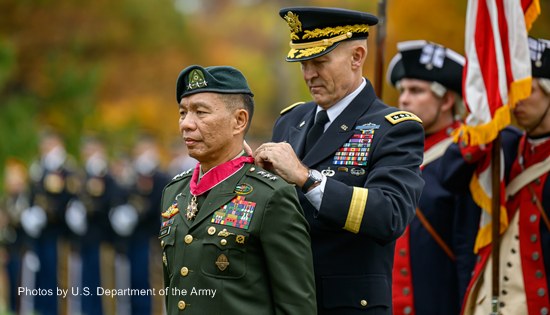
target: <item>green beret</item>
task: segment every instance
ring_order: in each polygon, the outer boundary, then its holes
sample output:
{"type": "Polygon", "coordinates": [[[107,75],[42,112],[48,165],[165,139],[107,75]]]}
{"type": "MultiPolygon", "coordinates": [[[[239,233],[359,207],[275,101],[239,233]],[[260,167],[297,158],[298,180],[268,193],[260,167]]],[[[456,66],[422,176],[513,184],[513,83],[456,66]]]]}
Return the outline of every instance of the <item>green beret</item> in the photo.
{"type": "Polygon", "coordinates": [[[180,103],[182,98],[189,95],[199,93],[208,92],[228,94],[246,94],[253,95],[243,74],[238,70],[229,66],[215,66],[204,68],[198,65],[192,65],[181,71],[178,77],[176,87],[176,96],[178,104],[180,103]]]}

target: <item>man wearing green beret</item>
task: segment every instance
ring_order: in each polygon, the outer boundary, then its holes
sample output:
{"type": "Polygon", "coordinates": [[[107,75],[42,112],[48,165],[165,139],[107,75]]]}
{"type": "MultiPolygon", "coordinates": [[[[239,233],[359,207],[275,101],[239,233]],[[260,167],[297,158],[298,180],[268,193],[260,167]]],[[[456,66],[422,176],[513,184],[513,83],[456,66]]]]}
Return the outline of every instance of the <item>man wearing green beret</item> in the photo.
{"type": "Polygon", "coordinates": [[[191,156],[199,162],[195,168],[177,175],[165,188],[162,200],[162,220],[159,237],[163,252],[164,293],[168,314],[231,315],[289,314],[302,315],[317,314],[311,249],[308,227],[294,187],[278,177],[252,164],[254,159],[243,152],[243,144],[253,113],[253,95],[242,73],[231,67],[203,67],[195,65],[182,70],[177,81],[177,100],[179,104],[179,129],[191,156]]]}

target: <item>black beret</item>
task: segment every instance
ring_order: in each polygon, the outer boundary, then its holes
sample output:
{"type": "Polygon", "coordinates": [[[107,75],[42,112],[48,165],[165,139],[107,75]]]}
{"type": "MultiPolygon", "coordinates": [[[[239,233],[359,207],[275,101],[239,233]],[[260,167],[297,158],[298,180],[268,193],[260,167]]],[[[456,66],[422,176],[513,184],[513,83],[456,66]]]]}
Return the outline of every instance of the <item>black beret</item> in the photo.
{"type": "Polygon", "coordinates": [[[288,23],[291,32],[290,37],[290,50],[286,59],[288,61],[300,61],[312,59],[328,53],[334,49],[341,41],[356,39],[364,39],[368,38],[369,26],[378,24],[378,18],[371,14],[363,12],[336,8],[314,7],[288,7],[280,10],[279,15],[288,23]]]}
{"type": "Polygon", "coordinates": [[[532,77],[537,78],[545,78],[550,79],[550,41],[543,39],[538,39],[531,37],[528,38],[529,44],[531,60],[532,70],[532,77]]]}
{"type": "Polygon", "coordinates": [[[192,65],[181,71],[178,77],[176,85],[176,96],[178,104],[180,103],[182,98],[188,95],[199,93],[208,92],[227,94],[246,94],[253,95],[243,74],[238,70],[229,66],[215,66],[204,68],[198,65],[192,65]]]}
{"type": "Polygon", "coordinates": [[[465,57],[450,49],[438,44],[421,40],[408,41],[397,43],[398,53],[391,59],[387,72],[387,78],[394,87],[398,81],[404,78],[418,79],[431,82],[437,82],[445,87],[462,95],[462,74],[465,61],[465,57]]]}

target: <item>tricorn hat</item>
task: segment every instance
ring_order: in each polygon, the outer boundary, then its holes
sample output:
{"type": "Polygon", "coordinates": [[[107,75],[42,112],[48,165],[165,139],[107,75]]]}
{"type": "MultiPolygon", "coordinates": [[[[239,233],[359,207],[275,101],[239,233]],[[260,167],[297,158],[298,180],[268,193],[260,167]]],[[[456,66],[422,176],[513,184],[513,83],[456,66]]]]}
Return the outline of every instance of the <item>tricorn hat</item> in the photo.
{"type": "Polygon", "coordinates": [[[409,41],[401,42],[397,44],[398,53],[392,59],[389,64],[386,77],[393,86],[401,79],[406,78],[417,79],[432,82],[437,82],[447,89],[453,90],[460,95],[462,94],[462,73],[466,58],[454,51],[441,45],[423,40],[409,41]]]}
{"type": "Polygon", "coordinates": [[[550,79],[550,41],[543,39],[539,39],[531,37],[528,38],[530,51],[532,70],[532,77],[537,78],[543,78],[550,79]]]}

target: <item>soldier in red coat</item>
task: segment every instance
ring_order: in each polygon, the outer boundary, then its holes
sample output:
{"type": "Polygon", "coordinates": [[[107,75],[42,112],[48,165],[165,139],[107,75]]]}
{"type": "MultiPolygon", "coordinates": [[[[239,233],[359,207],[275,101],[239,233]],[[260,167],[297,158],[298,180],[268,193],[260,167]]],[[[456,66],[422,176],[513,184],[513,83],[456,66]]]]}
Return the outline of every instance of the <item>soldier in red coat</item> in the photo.
{"type": "MultiPolygon", "coordinates": [[[[530,38],[529,42],[532,62],[532,91],[530,96],[517,103],[513,113],[518,125],[522,127],[523,133],[514,128],[508,128],[501,132],[505,169],[506,199],[505,203],[509,224],[505,232],[501,235],[499,265],[500,270],[499,289],[500,300],[499,309],[501,315],[550,314],[550,299],[548,293],[550,285],[548,275],[550,271],[550,222],[548,218],[550,210],[550,181],[548,177],[550,164],[550,41],[530,38]]],[[[486,246],[479,251],[479,257],[463,306],[463,313],[468,315],[489,314],[491,310],[492,269],[491,246],[486,246]]],[[[466,149],[455,146],[447,152],[446,157],[457,157],[456,163],[449,163],[445,169],[447,180],[457,186],[462,185],[469,180],[476,163],[486,150],[470,151],[466,154],[466,149]],[[460,163],[461,156],[468,157],[468,163],[460,163]]]]}

